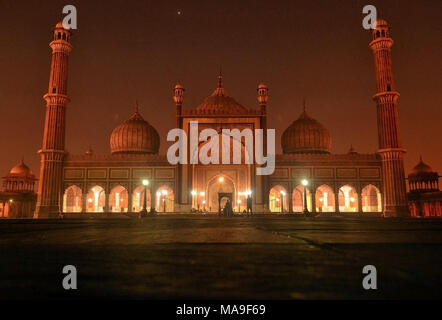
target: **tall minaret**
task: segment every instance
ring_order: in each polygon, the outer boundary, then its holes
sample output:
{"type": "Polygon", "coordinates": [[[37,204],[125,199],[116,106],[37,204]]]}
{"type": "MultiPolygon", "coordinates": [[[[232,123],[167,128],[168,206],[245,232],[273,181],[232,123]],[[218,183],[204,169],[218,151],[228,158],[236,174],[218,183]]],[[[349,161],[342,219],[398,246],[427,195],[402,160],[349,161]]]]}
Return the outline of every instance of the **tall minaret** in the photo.
{"type": "Polygon", "coordinates": [[[377,93],[372,97],[377,104],[377,116],[378,128],[379,148],[378,152],[382,159],[383,179],[384,216],[403,216],[409,214],[407,206],[406,195],[405,177],[403,159],[403,155],[406,151],[402,146],[400,137],[398,113],[398,99],[400,95],[396,90],[393,75],[392,68],[391,49],[393,41],[389,34],[389,28],[386,20],[378,19],[376,29],[372,30],[372,40],[369,45],[373,51],[375,64],[377,93]]]}
{"type": "Polygon", "coordinates": [[[62,191],[63,169],[63,162],[65,154],[65,116],[67,103],[70,101],[67,95],[68,57],[72,49],[70,42],[69,44],[71,34],[69,30],[64,29],[61,22],[54,27],[54,38],[50,45],[52,52],[52,58],[48,92],[43,98],[46,100],[46,111],[44,131],[42,147],[38,152],[41,157],[41,162],[38,195],[36,210],[34,217],[39,218],[44,218],[57,217],[60,210],[60,202],[62,191]]]}

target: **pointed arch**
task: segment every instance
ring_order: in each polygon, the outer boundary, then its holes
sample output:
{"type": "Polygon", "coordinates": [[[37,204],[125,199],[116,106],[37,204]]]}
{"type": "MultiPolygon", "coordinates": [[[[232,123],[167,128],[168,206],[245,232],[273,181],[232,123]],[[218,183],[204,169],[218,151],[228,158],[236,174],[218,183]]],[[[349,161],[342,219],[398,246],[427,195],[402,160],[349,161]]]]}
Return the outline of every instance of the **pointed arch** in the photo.
{"type": "Polygon", "coordinates": [[[339,204],[339,212],[358,212],[359,208],[358,199],[358,195],[355,188],[353,186],[346,184],[339,188],[338,200],[339,204]]]}
{"type": "Polygon", "coordinates": [[[156,192],[156,201],[155,208],[157,212],[174,212],[174,193],[173,189],[166,185],[162,185],[164,186],[159,187],[156,192]]]}
{"type": "Polygon", "coordinates": [[[128,193],[126,188],[120,185],[118,185],[113,188],[112,189],[109,195],[109,210],[112,212],[127,212],[128,210],[128,193]]]}
{"type": "Polygon", "coordinates": [[[316,197],[316,212],[335,212],[335,196],[333,190],[330,186],[324,184],[320,186],[316,189],[315,199],[316,197]]]}
{"type": "Polygon", "coordinates": [[[365,186],[362,190],[361,195],[361,200],[362,212],[382,212],[382,198],[381,194],[379,190],[376,186],[375,186],[371,184],[365,186]]]}
{"type": "Polygon", "coordinates": [[[105,208],[105,205],[106,197],[104,188],[98,185],[96,185],[89,189],[87,196],[86,209],[87,212],[104,212],[105,208]]]}
{"type": "Polygon", "coordinates": [[[289,212],[288,200],[289,196],[287,192],[286,188],[280,185],[275,185],[270,189],[269,194],[269,208],[271,212],[278,212],[280,213],[289,212]]]}
{"type": "MultiPolygon", "coordinates": [[[[304,208],[304,187],[303,185],[299,185],[293,189],[292,196],[292,207],[293,212],[303,212],[304,208]]],[[[306,187],[307,208],[309,212],[312,212],[312,195],[308,187],[306,187]]]]}
{"type": "MultiPolygon", "coordinates": [[[[145,189],[146,188],[142,185],[136,187],[133,192],[132,195],[132,212],[138,212],[142,210],[144,205],[145,189]]],[[[146,193],[147,193],[146,204],[146,208],[149,212],[151,209],[151,192],[150,188],[147,188],[146,193]]]]}
{"type": "Polygon", "coordinates": [[[82,190],[76,185],[72,185],[67,188],[66,189],[63,196],[63,212],[82,212],[82,190]]]}

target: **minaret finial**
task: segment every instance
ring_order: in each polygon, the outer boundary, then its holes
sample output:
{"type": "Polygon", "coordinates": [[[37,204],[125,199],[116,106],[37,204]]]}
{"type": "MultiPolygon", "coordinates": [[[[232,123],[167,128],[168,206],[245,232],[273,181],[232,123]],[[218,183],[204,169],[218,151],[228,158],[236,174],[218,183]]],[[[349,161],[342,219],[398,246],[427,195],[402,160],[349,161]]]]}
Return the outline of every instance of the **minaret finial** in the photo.
{"type": "Polygon", "coordinates": [[[222,68],[220,65],[220,71],[218,77],[218,88],[222,88],[223,86],[222,78],[223,80],[222,72],[222,68]]]}
{"type": "Polygon", "coordinates": [[[139,108],[138,101],[136,98],[135,107],[135,113],[139,113],[139,108]]]}

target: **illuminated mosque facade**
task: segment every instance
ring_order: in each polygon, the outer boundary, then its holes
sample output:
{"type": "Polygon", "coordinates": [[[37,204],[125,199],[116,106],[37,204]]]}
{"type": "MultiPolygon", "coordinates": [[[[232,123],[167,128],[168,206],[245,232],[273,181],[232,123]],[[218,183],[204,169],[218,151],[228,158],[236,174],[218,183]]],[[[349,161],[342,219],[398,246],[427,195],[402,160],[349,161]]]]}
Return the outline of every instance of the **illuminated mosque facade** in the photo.
{"type": "MultiPolygon", "coordinates": [[[[282,134],[281,143],[283,153],[276,155],[275,171],[270,175],[255,175],[257,164],[195,164],[169,164],[166,155],[159,154],[160,137],[154,127],[144,119],[137,106],[134,113],[112,131],[110,138],[110,154],[98,155],[90,149],[83,155],[68,154],[65,144],[65,121],[68,98],[67,92],[68,58],[72,48],[70,41],[71,33],[59,23],[54,29],[52,47],[52,59],[48,92],[44,97],[47,104],[42,147],[39,151],[41,163],[34,218],[70,216],[138,214],[143,208],[154,209],[158,213],[184,213],[197,212],[218,213],[229,198],[236,213],[246,209],[246,199],[248,195],[252,197],[254,213],[296,213],[323,214],[350,214],[396,216],[410,216],[410,211],[407,196],[403,159],[404,152],[399,134],[398,105],[399,94],[394,83],[391,59],[391,47],[393,43],[386,20],[378,20],[376,29],[372,31],[372,40],[369,45],[374,55],[377,91],[373,98],[377,106],[379,149],[374,154],[359,154],[352,148],[345,154],[331,154],[332,139],[327,129],[304,110],[282,134]]],[[[257,88],[257,106],[249,108],[242,105],[229,95],[224,87],[222,75],[219,75],[217,85],[212,94],[204,99],[200,105],[189,108],[185,107],[183,85],[175,85],[173,97],[176,108],[176,126],[189,134],[190,122],[198,120],[198,131],[208,128],[214,129],[221,135],[222,129],[267,129],[268,87],[262,83],[257,88]]],[[[440,214],[440,196],[434,209],[440,214]]],[[[412,214],[419,215],[419,210],[411,210],[412,214]]],[[[246,153],[242,144],[243,160],[246,153]]],[[[431,184],[434,192],[438,186],[431,184]]]]}

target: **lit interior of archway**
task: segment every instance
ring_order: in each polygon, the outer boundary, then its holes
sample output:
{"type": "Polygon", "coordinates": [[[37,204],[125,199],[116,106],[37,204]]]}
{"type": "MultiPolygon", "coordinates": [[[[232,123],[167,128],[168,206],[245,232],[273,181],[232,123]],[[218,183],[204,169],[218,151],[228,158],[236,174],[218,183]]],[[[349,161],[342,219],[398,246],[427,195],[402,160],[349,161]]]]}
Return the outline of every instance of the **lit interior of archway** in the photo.
{"type": "MultiPolygon", "coordinates": [[[[134,212],[138,212],[142,210],[143,209],[145,192],[145,188],[144,186],[138,186],[138,187],[134,189],[132,196],[132,211],[134,212]]],[[[149,212],[151,208],[151,194],[150,189],[149,187],[146,191],[147,192],[146,207],[149,212]]]]}
{"type": "Polygon", "coordinates": [[[173,212],[174,210],[174,193],[172,189],[170,187],[166,186],[161,186],[163,187],[158,188],[156,192],[156,201],[155,208],[157,212],[173,212]]]}
{"type": "MultiPolygon", "coordinates": [[[[298,185],[293,191],[292,198],[292,202],[293,212],[303,212],[304,208],[304,186],[302,185],[298,185]]],[[[309,188],[306,188],[307,206],[308,211],[311,212],[312,210],[312,196],[310,191],[309,188]]]]}
{"type": "Polygon", "coordinates": [[[371,185],[368,185],[363,188],[361,193],[362,209],[363,212],[382,212],[382,207],[381,194],[379,190],[376,186],[369,184],[371,185]]]}
{"type": "Polygon", "coordinates": [[[109,210],[112,212],[127,212],[128,210],[128,194],[127,190],[123,186],[119,185],[112,189],[110,194],[109,197],[109,210]]]}
{"type": "Polygon", "coordinates": [[[72,185],[65,190],[63,197],[63,212],[81,212],[82,210],[82,190],[77,186],[76,185],[72,185]]]}
{"type": "Polygon", "coordinates": [[[87,212],[104,212],[105,206],[105,198],[106,198],[104,189],[101,187],[97,185],[90,189],[87,196],[87,202],[86,204],[87,212]]]}
{"type": "Polygon", "coordinates": [[[335,212],[335,196],[333,191],[332,188],[327,185],[322,185],[316,189],[316,195],[315,193],[316,203],[316,211],[319,212],[335,212]]]}
{"type": "Polygon", "coordinates": [[[339,190],[338,198],[339,204],[339,211],[342,212],[358,212],[358,195],[355,188],[349,185],[343,185],[339,190]]]}
{"type": "Polygon", "coordinates": [[[271,212],[289,212],[288,199],[289,197],[285,188],[279,185],[276,185],[270,190],[269,195],[269,208],[271,212]]]}

